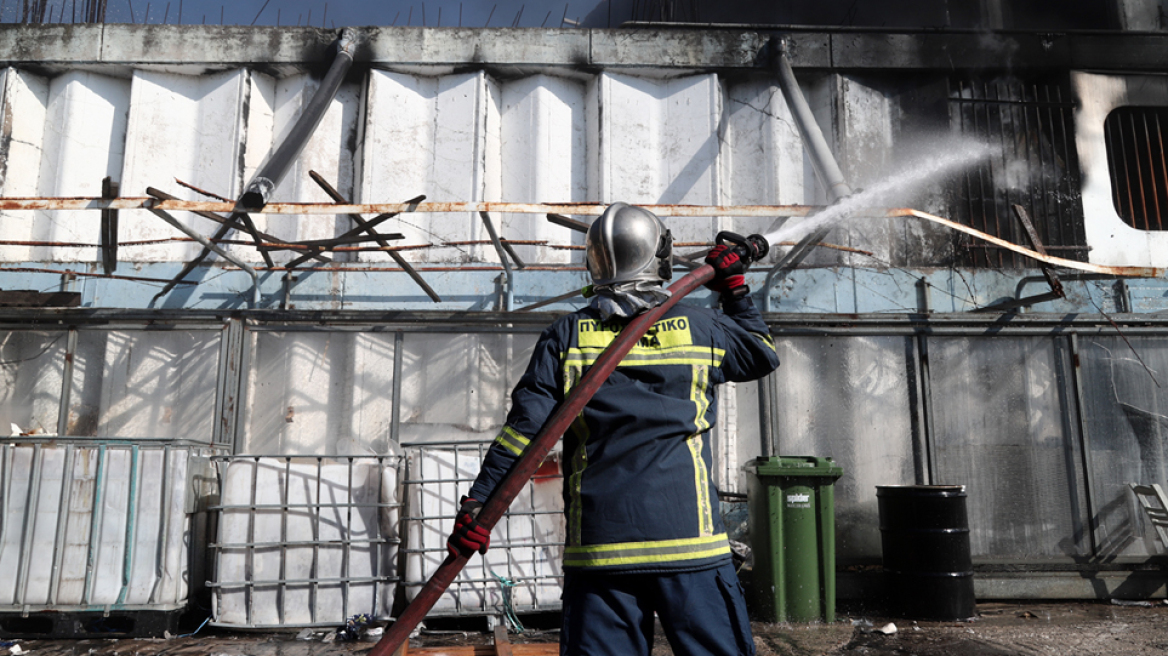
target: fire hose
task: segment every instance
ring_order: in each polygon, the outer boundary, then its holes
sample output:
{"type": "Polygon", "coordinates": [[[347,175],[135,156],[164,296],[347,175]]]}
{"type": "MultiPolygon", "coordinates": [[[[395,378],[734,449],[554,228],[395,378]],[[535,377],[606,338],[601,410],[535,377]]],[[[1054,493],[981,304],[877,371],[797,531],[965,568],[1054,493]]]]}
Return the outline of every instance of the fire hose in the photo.
{"type": "MultiPolygon", "coordinates": [[[[654,323],[681,299],[714,277],[714,269],[707,263],[687,274],[669,287],[671,295],[664,303],[636,317],[625,326],[614,341],[597,359],[566,398],[559,404],[503,480],[488,499],[477,517],[478,522],[489,530],[494,528],[519,493],[535,473],[554,445],[632,348],[654,323]]],[[[469,560],[470,554],[448,554],[440,566],[370,652],[367,656],[391,656],[404,644],[413,630],[424,618],[469,560]]],[[[727,232],[717,234],[716,243],[730,245],[747,265],[766,256],[770,245],[759,235],[744,237],[727,232]]]]}

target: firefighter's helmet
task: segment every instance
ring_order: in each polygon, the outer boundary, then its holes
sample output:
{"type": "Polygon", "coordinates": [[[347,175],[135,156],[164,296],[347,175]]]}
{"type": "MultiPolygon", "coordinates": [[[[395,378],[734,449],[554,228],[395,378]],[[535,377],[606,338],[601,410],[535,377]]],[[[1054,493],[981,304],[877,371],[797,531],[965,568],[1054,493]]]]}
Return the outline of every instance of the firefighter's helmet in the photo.
{"type": "Polygon", "coordinates": [[[595,285],[602,286],[629,282],[650,281],[662,282],[672,278],[672,235],[659,218],[647,210],[618,201],[609,206],[598,219],[591,224],[586,237],[586,249],[587,267],[595,285]]]}

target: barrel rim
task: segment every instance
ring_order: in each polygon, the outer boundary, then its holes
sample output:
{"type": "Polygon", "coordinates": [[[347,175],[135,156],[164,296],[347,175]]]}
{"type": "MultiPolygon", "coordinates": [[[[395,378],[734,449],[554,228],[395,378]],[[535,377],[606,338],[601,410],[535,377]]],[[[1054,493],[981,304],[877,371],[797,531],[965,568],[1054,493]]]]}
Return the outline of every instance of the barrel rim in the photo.
{"type": "Polygon", "coordinates": [[[877,490],[877,496],[888,494],[896,495],[903,492],[905,496],[920,496],[949,497],[966,496],[966,485],[927,485],[913,484],[911,485],[881,485],[875,486],[877,490]]]}

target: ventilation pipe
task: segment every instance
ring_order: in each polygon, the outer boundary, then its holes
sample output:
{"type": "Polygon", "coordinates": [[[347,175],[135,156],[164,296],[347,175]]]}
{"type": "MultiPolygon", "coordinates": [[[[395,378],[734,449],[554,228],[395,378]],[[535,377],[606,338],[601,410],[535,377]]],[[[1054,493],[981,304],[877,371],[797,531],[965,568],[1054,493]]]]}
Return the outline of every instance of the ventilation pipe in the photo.
{"type": "MultiPolygon", "coordinates": [[[[344,28],[337,42],[337,53],[324,79],[284,141],[263,165],[236,204],[236,210],[231,216],[229,221],[218,229],[211,238],[211,242],[224,238],[238,218],[249,228],[258,245],[259,241],[246,210],[262,208],[293,162],[303,149],[334,98],[353,61],[357,32],[349,28],[344,28]]],[[[167,293],[201,263],[213,251],[205,246],[198,256],[186,263],[180,273],[152,298],[151,303],[167,293]]],[[[266,251],[260,251],[268,265],[272,266],[266,251]]],[[[259,299],[258,286],[253,292],[253,298],[259,299]]]]}
{"type": "Polygon", "coordinates": [[[798,129],[811,158],[814,169],[827,188],[833,202],[850,195],[852,191],[848,185],[816,121],[796,79],[788,57],[788,42],[784,39],[776,37],[771,40],[771,49],[774,59],[774,66],[780,88],[792,113],[798,129]]]}
{"type": "MultiPolygon", "coordinates": [[[[846,181],[809,106],[795,77],[788,55],[788,43],[786,39],[774,36],[769,43],[773,66],[780,88],[789,107],[817,175],[826,188],[833,203],[852,194],[852,190],[846,181]]],[[[765,311],[771,312],[771,289],[784,272],[798,265],[814,247],[827,235],[830,225],[815,230],[802,239],[780,259],[767,275],[763,290],[765,311]]]]}
{"type": "Polygon", "coordinates": [[[350,28],[344,28],[337,43],[337,53],[325,77],[283,142],[263,165],[246,188],[239,203],[246,209],[262,208],[305,146],[329,107],[353,62],[356,43],[356,32],[350,28]]]}

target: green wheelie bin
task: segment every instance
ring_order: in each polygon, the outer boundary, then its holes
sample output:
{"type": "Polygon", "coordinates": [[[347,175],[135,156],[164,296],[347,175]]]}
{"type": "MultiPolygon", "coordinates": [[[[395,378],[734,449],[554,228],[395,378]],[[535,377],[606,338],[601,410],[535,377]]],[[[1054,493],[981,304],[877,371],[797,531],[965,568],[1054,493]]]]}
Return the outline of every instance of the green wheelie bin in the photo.
{"type": "Polygon", "coordinates": [[[835,553],[833,484],[844,472],[830,458],[780,456],[756,459],[748,464],[748,508],[753,564],[751,603],[755,615],[759,620],[775,622],[832,622],[835,618],[835,553]]]}

